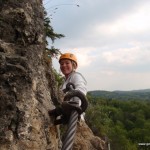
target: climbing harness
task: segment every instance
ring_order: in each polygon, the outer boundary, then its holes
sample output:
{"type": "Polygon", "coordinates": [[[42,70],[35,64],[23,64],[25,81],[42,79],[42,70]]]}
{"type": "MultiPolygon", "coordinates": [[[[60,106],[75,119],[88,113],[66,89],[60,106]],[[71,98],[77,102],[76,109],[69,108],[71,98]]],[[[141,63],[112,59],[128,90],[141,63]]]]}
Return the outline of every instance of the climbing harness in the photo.
{"type": "Polygon", "coordinates": [[[73,83],[68,83],[66,86],[66,91],[67,93],[64,98],[64,101],[70,101],[70,99],[74,97],[78,97],[81,101],[82,102],[81,104],[81,108],[80,110],[82,111],[78,111],[78,109],[76,109],[72,110],[69,121],[68,126],[68,128],[66,132],[64,142],[63,140],[63,145],[61,150],[71,150],[72,148],[74,138],[76,131],[78,118],[79,114],[83,113],[87,108],[88,104],[87,100],[84,94],[81,92],[77,90],[75,90],[75,87],[73,83]]]}

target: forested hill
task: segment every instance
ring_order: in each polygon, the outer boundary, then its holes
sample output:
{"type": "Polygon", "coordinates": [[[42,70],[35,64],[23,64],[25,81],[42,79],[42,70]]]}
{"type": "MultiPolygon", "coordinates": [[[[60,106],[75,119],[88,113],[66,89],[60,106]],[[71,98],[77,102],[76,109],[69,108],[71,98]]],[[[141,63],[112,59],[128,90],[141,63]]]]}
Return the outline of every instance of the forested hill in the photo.
{"type": "Polygon", "coordinates": [[[143,89],[145,90],[140,90],[124,91],[104,91],[100,90],[90,91],[87,93],[89,94],[93,97],[105,98],[110,99],[126,100],[150,100],[150,89],[143,89]]]}

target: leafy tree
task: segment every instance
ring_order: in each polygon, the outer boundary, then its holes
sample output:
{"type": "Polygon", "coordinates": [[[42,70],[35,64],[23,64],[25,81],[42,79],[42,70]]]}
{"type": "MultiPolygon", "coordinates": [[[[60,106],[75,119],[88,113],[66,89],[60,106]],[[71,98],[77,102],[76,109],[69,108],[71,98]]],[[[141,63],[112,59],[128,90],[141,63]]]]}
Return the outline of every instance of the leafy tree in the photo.
{"type": "Polygon", "coordinates": [[[93,95],[88,94],[89,104],[89,106],[86,113],[86,119],[87,123],[96,135],[100,136],[101,138],[106,137],[108,137],[111,146],[111,150],[137,150],[138,148],[138,143],[149,143],[150,139],[150,117],[149,113],[150,107],[150,101],[144,100],[129,100],[125,101],[114,99],[108,99],[104,97],[103,98],[95,97],[91,96],[93,95]]]}
{"type": "MultiPolygon", "coordinates": [[[[54,31],[53,27],[50,24],[51,22],[49,17],[47,17],[47,13],[48,12],[44,11],[44,21],[45,33],[47,38],[46,39],[46,48],[44,54],[44,58],[45,60],[48,64],[51,63],[51,58],[53,57],[57,58],[58,55],[61,54],[60,50],[56,48],[53,46],[50,47],[52,48],[48,48],[48,39],[50,38],[53,44],[55,40],[64,37],[64,35],[63,34],[59,34],[55,32],[54,31]]],[[[60,73],[59,73],[54,69],[53,68],[53,72],[58,85],[58,89],[62,83],[63,79],[63,78],[60,73]]]]}
{"type": "MultiPolygon", "coordinates": [[[[61,38],[65,36],[62,34],[55,33],[53,27],[50,25],[51,21],[50,23],[50,19],[51,18],[47,17],[47,13],[45,10],[44,14],[45,18],[44,16],[44,24],[46,37],[51,39],[53,44],[56,39],[60,39],[61,38]]],[[[51,48],[46,47],[46,53],[48,57],[56,57],[61,53],[59,49],[55,48],[53,47],[55,46],[51,46],[51,48]]],[[[46,39],[46,46],[48,46],[48,42],[46,39]]]]}
{"type": "Polygon", "coordinates": [[[111,129],[111,131],[109,135],[109,138],[112,139],[110,143],[111,143],[111,149],[116,150],[131,150],[130,145],[130,141],[128,140],[126,136],[127,134],[126,130],[124,130],[119,124],[117,125],[111,129]]]}

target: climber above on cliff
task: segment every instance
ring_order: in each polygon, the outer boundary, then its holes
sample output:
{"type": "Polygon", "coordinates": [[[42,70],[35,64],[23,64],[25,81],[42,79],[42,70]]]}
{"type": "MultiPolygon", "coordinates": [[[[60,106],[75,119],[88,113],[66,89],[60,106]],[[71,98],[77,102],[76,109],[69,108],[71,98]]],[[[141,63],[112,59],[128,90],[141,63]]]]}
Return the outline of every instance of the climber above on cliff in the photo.
{"type": "MultiPolygon", "coordinates": [[[[75,55],[71,53],[65,53],[61,55],[59,59],[60,69],[63,74],[64,74],[65,78],[65,80],[62,86],[62,90],[65,91],[66,87],[67,84],[69,83],[73,83],[75,87],[75,90],[77,90],[81,92],[85,95],[87,94],[86,84],[87,84],[86,80],[85,79],[81,73],[77,72],[76,71],[76,70],[78,66],[78,64],[77,59],[75,55]]],[[[49,112],[50,117],[52,115],[59,116],[62,112],[61,108],[57,108],[53,110],[50,110],[49,112]]],[[[81,100],[77,97],[73,97],[70,101],[77,102],[78,105],[81,106],[81,100]]],[[[83,114],[81,114],[81,119],[84,120],[83,114]]]]}

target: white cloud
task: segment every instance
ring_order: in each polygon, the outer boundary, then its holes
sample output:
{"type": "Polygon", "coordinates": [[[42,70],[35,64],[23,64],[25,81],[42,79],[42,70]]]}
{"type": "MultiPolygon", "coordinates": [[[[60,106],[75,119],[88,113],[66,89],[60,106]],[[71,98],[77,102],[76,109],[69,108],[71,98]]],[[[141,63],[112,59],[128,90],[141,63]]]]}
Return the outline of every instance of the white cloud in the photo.
{"type": "Polygon", "coordinates": [[[125,73],[117,72],[110,72],[109,69],[107,73],[107,71],[103,72],[104,71],[90,73],[86,78],[88,82],[88,90],[107,90],[111,91],[116,90],[132,90],[141,89],[145,89],[150,87],[150,81],[149,79],[150,73],[135,73],[123,72],[125,73]]]}
{"type": "MultiPolygon", "coordinates": [[[[75,54],[77,58],[79,67],[80,68],[88,66],[92,63],[95,57],[96,56],[94,56],[90,54],[93,50],[93,47],[87,47],[89,48],[84,49],[86,48],[74,48],[70,50],[69,52],[75,54]]],[[[61,51],[64,53],[68,52],[68,51],[64,50],[61,51]]]]}
{"type": "Polygon", "coordinates": [[[133,47],[129,48],[121,48],[113,51],[109,51],[103,52],[103,54],[102,55],[105,60],[109,63],[117,63],[125,65],[134,65],[150,63],[150,49],[146,49],[145,46],[141,47],[138,45],[134,45],[133,47]]]}
{"type": "Polygon", "coordinates": [[[141,5],[136,11],[124,14],[118,18],[117,17],[114,21],[106,23],[101,23],[96,25],[95,28],[95,32],[102,33],[109,35],[113,35],[115,36],[119,34],[122,34],[135,33],[135,34],[148,31],[150,30],[150,12],[149,5],[150,7],[150,2],[149,2],[144,5],[141,5]]]}

